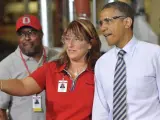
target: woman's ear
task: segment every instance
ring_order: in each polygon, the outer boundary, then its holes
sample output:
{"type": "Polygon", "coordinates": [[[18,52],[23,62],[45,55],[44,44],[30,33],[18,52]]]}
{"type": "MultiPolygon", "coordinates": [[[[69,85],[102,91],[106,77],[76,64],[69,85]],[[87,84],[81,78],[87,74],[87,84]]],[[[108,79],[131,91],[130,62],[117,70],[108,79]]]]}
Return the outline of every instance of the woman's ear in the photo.
{"type": "Polygon", "coordinates": [[[133,22],[131,18],[129,17],[128,17],[124,19],[124,24],[125,28],[130,28],[131,27],[133,22]]]}
{"type": "Polygon", "coordinates": [[[92,38],[89,43],[89,49],[88,47],[89,51],[92,47],[92,45],[96,44],[95,41],[95,40],[96,39],[92,38]]]}

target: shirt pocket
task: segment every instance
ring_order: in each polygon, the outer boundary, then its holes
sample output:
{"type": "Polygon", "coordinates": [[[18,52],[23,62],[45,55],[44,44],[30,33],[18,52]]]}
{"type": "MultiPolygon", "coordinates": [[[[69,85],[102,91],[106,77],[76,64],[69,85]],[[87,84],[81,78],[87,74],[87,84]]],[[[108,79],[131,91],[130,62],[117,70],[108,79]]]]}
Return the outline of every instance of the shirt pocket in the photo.
{"type": "Polygon", "coordinates": [[[131,80],[133,81],[129,81],[129,89],[133,96],[131,96],[137,99],[146,99],[150,97],[155,95],[157,90],[156,79],[154,69],[150,67],[149,68],[146,66],[144,67],[139,67],[139,69],[134,71],[133,73],[132,71],[132,74],[130,78],[127,79],[131,80]]]}
{"type": "Polygon", "coordinates": [[[32,106],[32,101],[31,103],[32,97],[30,96],[25,96],[21,97],[13,96],[12,99],[12,105],[15,106],[21,106],[22,104],[22,106],[29,102],[30,102],[32,106]]]}

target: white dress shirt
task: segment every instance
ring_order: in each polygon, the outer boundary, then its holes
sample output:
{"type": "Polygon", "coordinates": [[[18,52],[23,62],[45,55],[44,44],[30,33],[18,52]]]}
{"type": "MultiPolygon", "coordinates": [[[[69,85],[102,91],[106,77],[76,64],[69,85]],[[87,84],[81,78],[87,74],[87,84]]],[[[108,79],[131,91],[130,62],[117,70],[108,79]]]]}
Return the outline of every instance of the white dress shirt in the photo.
{"type": "MultiPolygon", "coordinates": [[[[160,47],[157,45],[152,44],[137,40],[134,36],[133,37],[129,42],[129,43],[122,49],[126,51],[126,55],[125,53],[124,58],[126,64],[127,84],[126,82],[127,88],[127,120],[160,120],[160,47]]],[[[115,47],[106,53],[97,61],[95,69],[95,94],[94,98],[93,109],[92,120],[112,120],[113,104],[112,105],[113,99],[113,85],[115,68],[117,60],[117,55],[120,49],[115,47]]]]}

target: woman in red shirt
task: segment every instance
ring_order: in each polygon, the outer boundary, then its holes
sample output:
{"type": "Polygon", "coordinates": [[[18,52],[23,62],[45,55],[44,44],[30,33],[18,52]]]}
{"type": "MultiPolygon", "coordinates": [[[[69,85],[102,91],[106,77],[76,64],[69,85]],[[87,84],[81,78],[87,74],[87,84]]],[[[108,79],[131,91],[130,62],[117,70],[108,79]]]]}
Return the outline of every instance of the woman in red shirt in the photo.
{"type": "MultiPolygon", "coordinates": [[[[0,80],[0,86],[1,90],[9,94],[20,96],[36,94],[42,92],[40,91],[46,90],[46,120],[91,120],[91,115],[93,99],[94,91],[94,74],[93,70],[96,62],[100,55],[100,46],[101,44],[97,33],[93,25],[89,20],[76,20],[70,23],[68,27],[63,34],[62,41],[64,45],[64,49],[60,55],[58,60],[45,64],[34,72],[28,77],[22,80],[0,80]]],[[[33,96],[33,109],[41,112],[40,96],[33,96]]]]}

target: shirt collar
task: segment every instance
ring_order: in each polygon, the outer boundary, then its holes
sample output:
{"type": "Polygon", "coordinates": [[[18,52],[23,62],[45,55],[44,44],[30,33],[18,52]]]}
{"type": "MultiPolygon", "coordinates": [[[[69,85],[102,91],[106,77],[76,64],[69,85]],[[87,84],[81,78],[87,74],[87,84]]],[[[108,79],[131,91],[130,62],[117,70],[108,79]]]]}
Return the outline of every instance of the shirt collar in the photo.
{"type": "MultiPolygon", "coordinates": [[[[21,59],[20,51],[21,51],[19,47],[19,45],[15,51],[16,55],[18,55],[21,59]]],[[[22,53],[22,55],[24,59],[24,60],[28,60],[32,58],[22,53]]]]}
{"type": "MultiPolygon", "coordinates": [[[[66,70],[66,66],[68,65],[64,64],[62,65],[54,71],[59,72],[61,72],[65,70],[66,70]]],[[[87,71],[93,71],[93,69],[92,69],[88,66],[86,70],[87,71]]]]}
{"type": "MultiPolygon", "coordinates": [[[[22,55],[24,59],[24,60],[35,59],[33,58],[28,56],[22,53],[22,55]]],[[[19,55],[17,56],[21,57],[20,52],[20,50],[19,45],[15,51],[16,55],[19,55]]],[[[48,58],[48,54],[49,50],[48,51],[47,47],[44,47],[46,54],[46,60],[48,58]]],[[[43,57],[44,55],[44,50],[43,52],[43,57]]]]}
{"type": "MultiPolygon", "coordinates": [[[[46,54],[46,58],[50,57],[48,56],[49,54],[49,49],[48,48],[44,46],[44,47],[46,54]]],[[[43,50],[43,54],[44,56],[44,52],[43,50]]]]}
{"type": "MultiPolygon", "coordinates": [[[[132,38],[122,49],[125,51],[126,51],[126,53],[132,56],[136,47],[136,46],[138,42],[139,41],[135,38],[134,34],[132,38]]],[[[118,53],[121,49],[117,47],[116,47],[115,51],[117,56],[118,53]]]]}

